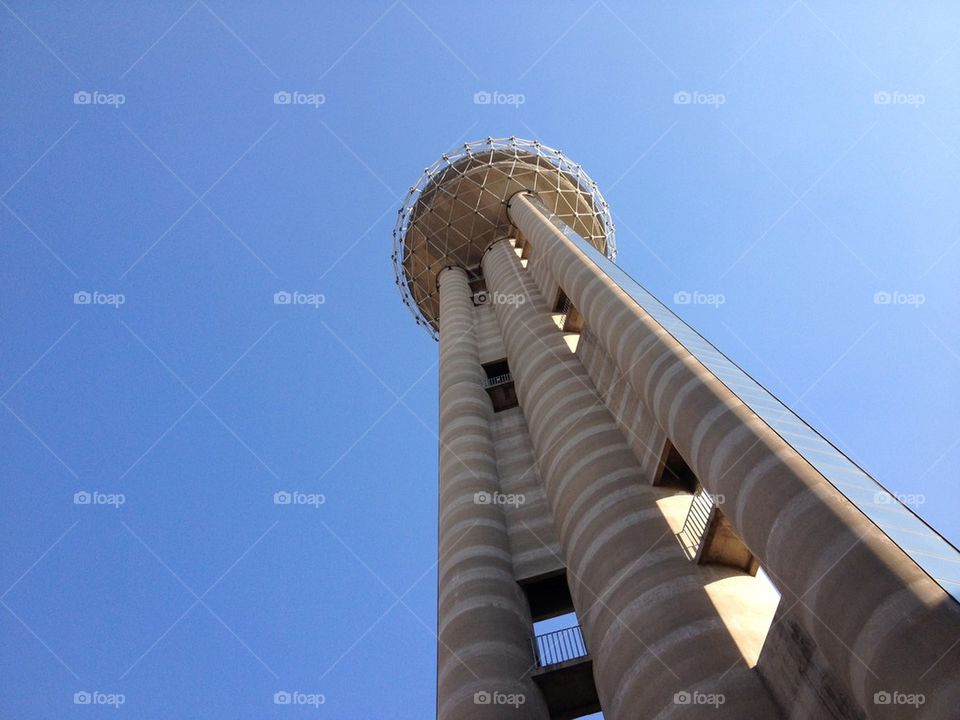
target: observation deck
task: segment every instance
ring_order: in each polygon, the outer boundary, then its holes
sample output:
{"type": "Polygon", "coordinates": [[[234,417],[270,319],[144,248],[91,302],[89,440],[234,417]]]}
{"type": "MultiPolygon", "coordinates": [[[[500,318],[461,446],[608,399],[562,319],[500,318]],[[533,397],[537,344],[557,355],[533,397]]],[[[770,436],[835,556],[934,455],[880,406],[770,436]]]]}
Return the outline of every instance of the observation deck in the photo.
{"type": "Polygon", "coordinates": [[[596,248],[612,260],[616,255],[614,228],[609,209],[595,182],[575,163],[558,151],[538,142],[511,137],[487,139],[468,143],[444,155],[426,170],[406,196],[393,232],[394,246],[392,255],[396,281],[404,301],[418,322],[436,339],[439,327],[438,274],[446,267],[457,266],[477,275],[482,255],[496,241],[519,233],[508,218],[507,207],[511,196],[524,191],[535,193],[541,202],[596,248]]]}

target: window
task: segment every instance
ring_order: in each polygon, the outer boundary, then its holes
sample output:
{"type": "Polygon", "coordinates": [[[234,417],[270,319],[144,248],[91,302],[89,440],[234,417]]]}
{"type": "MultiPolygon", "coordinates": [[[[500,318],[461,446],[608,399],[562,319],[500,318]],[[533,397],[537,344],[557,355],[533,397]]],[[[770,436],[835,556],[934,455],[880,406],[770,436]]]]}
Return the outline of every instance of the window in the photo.
{"type": "Polygon", "coordinates": [[[520,583],[530,606],[532,622],[531,637],[535,666],[530,672],[543,694],[551,718],[581,718],[599,713],[601,709],[593,677],[592,660],[573,606],[565,571],[561,570],[531,578],[520,583]]]}
{"type": "Polygon", "coordinates": [[[534,623],[566,613],[573,611],[573,604],[564,569],[560,571],[536,577],[522,582],[521,586],[526,596],[534,623]]]}
{"type": "Polygon", "coordinates": [[[537,662],[541,668],[587,656],[588,652],[579,625],[579,621],[574,609],[565,571],[561,570],[523,581],[521,585],[529,604],[533,626],[533,636],[537,662]]]}
{"type": "Polygon", "coordinates": [[[488,292],[486,286],[484,278],[477,274],[470,274],[468,279],[471,297],[475,305],[481,305],[486,304],[488,292]]]}
{"type": "Polygon", "coordinates": [[[525,269],[528,265],[530,254],[530,244],[523,238],[519,236],[510,240],[516,254],[520,259],[521,264],[525,269]]]}
{"type": "Polygon", "coordinates": [[[701,565],[705,581],[704,590],[749,667],[755,667],[781,597],[778,590],[762,571],[759,562],[742,540],[723,511],[728,510],[726,497],[709,493],[671,442],[667,440],[664,445],[660,467],[653,484],[663,488],[663,494],[658,503],[683,550],[690,561],[701,565]]]}
{"type": "Polygon", "coordinates": [[[726,518],[721,510],[724,498],[712,495],[704,488],[695,474],[671,442],[666,440],[658,474],[653,485],[676,490],[683,494],[692,493],[684,521],[677,537],[689,557],[700,564],[717,563],[736,568],[753,576],[759,567],[756,559],[738,536],[733,526],[726,518]]]}
{"type": "Polygon", "coordinates": [[[583,318],[580,312],[573,304],[567,295],[560,288],[553,310],[554,318],[557,323],[559,328],[565,333],[581,333],[583,326],[583,318]]]}
{"type": "Polygon", "coordinates": [[[657,486],[662,486],[693,493],[699,484],[695,474],[671,442],[667,440],[665,444],[656,478],[653,484],[657,486]]]}
{"type": "Polygon", "coordinates": [[[482,365],[485,374],[484,385],[493,405],[494,412],[499,412],[513,408],[519,405],[512,376],[506,358],[493,362],[482,365]]]}

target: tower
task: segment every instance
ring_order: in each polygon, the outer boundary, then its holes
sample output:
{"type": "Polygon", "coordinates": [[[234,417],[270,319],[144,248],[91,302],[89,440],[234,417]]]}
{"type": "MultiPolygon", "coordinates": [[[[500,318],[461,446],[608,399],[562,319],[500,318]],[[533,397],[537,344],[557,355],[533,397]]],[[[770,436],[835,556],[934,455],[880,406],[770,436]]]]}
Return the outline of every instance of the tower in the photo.
{"type": "Polygon", "coordinates": [[[618,267],[610,212],[595,183],[563,154],[534,141],[487,138],[442,156],[411,189],[394,230],[394,266],[403,298],[420,324],[439,341],[440,418],[437,714],[439,718],[574,718],[601,709],[608,720],[659,718],[955,718],[960,712],[960,555],[954,547],[618,267]],[[570,626],[541,633],[541,622],[572,612],[570,626]]]}

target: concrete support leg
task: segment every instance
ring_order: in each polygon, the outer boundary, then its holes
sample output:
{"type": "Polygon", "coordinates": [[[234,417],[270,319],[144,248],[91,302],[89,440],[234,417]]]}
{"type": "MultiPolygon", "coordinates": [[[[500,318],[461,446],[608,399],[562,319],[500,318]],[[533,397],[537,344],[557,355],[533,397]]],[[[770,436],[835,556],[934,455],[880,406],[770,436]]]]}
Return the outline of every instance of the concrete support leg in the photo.
{"type": "Polygon", "coordinates": [[[641,470],[608,409],[604,406],[580,360],[570,351],[548,313],[536,287],[506,240],[488,250],[482,265],[488,288],[496,297],[526,297],[526,302],[494,302],[494,307],[545,488],[567,568],[574,603],[593,659],[599,697],[607,720],[635,720],[639,718],[777,718],[779,712],[755,674],[749,670],[704,589],[700,569],[687,560],[656,503],[661,491],[643,481],[641,470]],[[694,701],[712,696],[723,700],[716,703],[694,701]]]}
{"type": "Polygon", "coordinates": [[[475,502],[475,494],[499,492],[496,461],[490,427],[491,406],[482,385],[482,370],[478,358],[469,288],[465,272],[451,267],[440,275],[441,332],[440,339],[440,478],[438,640],[438,718],[445,720],[492,720],[505,717],[547,720],[548,714],[540,691],[530,679],[533,656],[530,642],[531,628],[528,607],[514,576],[506,526],[500,505],[475,502]]]}

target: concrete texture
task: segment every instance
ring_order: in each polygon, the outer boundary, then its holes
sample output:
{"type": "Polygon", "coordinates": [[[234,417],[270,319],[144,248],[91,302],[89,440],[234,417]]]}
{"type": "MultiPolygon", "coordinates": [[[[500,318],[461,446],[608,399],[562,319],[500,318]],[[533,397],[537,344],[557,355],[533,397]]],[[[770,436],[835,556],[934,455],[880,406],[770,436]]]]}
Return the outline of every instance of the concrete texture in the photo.
{"type": "MultiPolygon", "coordinates": [[[[815,645],[834,680],[868,718],[951,718],[960,706],[960,655],[954,642],[960,637],[960,606],[858,510],[642,310],[521,195],[511,201],[510,216],[532,248],[531,263],[546,263],[555,279],[584,315],[587,327],[634,388],[710,493],[725,495],[729,519],[741,538],[770,574],[789,606],[796,605],[804,632],[815,645]],[[883,693],[921,694],[925,700],[922,706],[882,703],[883,693]]],[[[505,332],[508,352],[514,350],[505,332]]]]}
{"type": "MultiPolygon", "coordinates": [[[[778,717],[777,709],[756,676],[748,668],[706,592],[700,568],[687,560],[656,503],[662,493],[645,482],[641,468],[579,359],[569,349],[549,314],[542,311],[546,304],[509,244],[502,240],[491,248],[481,263],[489,290],[507,297],[523,296],[531,301],[493,304],[502,334],[567,567],[574,604],[593,657],[598,692],[606,718],[669,717],[682,711],[685,717],[778,717]],[[676,694],[685,692],[721,693],[724,705],[677,705],[676,694]]],[[[531,263],[537,261],[535,245],[531,263]]]]}
{"type": "Polygon", "coordinates": [[[438,616],[438,718],[474,719],[567,717],[599,700],[607,720],[698,718],[849,720],[960,718],[960,606],[920,567],[651,317],[532,204],[523,189],[534,191],[593,246],[612,257],[612,223],[596,185],[568,174],[582,171],[536,142],[489,139],[482,155],[466,150],[429,171],[400,216],[394,259],[402,292],[417,318],[440,337],[440,460],[438,616]],[[532,607],[539,620],[566,611],[573,604],[587,647],[540,668],[534,656],[532,607]],[[505,362],[511,371],[487,392],[483,364],[505,362]],[[661,481],[665,464],[677,474],[673,484],[661,481]],[[566,314],[553,312],[564,296],[573,306],[566,314]],[[487,304],[471,299],[486,283],[487,304]]]}
{"type": "Polygon", "coordinates": [[[531,622],[528,607],[513,574],[513,558],[506,524],[500,504],[481,500],[500,491],[496,458],[490,426],[491,406],[481,384],[482,374],[475,335],[475,320],[465,272],[453,267],[440,275],[441,336],[440,395],[440,492],[438,598],[438,718],[486,720],[502,717],[509,707],[482,700],[501,696],[523,696],[523,717],[544,720],[549,717],[542,696],[528,674],[534,659],[529,640],[531,622]]]}

